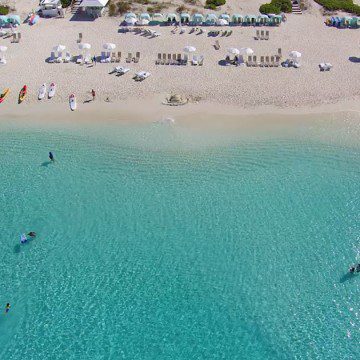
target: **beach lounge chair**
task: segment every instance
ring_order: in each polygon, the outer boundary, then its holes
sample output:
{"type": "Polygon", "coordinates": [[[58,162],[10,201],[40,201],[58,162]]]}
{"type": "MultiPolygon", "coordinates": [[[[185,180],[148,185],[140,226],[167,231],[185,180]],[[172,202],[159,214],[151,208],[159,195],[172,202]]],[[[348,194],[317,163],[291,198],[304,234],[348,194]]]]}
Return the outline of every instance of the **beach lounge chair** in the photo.
{"type": "Polygon", "coordinates": [[[278,55],[280,58],[281,60],[282,56],[282,49],[280,48],[278,48],[278,55]]]}
{"type": "Polygon", "coordinates": [[[117,76],[119,76],[123,75],[131,70],[129,68],[125,68],[121,66],[117,66],[115,67],[113,72],[115,72],[117,76]]]}
{"type": "Polygon", "coordinates": [[[161,53],[158,53],[158,56],[156,60],[155,59],[155,63],[156,65],[160,65],[162,62],[162,57],[161,53]]]}
{"type": "Polygon", "coordinates": [[[79,55],[76,60],[76,63],[79,64],[83,63],[83,55],[79,55]]]}
{"type": "Polygon", "coordinates": [[[181,54],[177,54],[177,65],[181,65],[182,61],[182,59],[181,54]]]}
{"type": "Polygon", "coordinates": [[[92,63],[92,58],[90,54],[91,53],[87,53],[85,56],[84,61],[85,64],[89,64],[92,63]]]}
{"type": "Polygon", "coordinates": [[[192,65],[198,65],[198,57],[195,55],[194,55],[191,62],[192,65]]]}
{"type": "Polygon", "coordinates": [[[119,52],[121,51],[117,52],[116,61],[118,64],[121,60],[121,52],[119,52]]]}
{"type": "Polygon", "coordinates": [[[13,33],[12,36],[12,41],[10,42],[14,43],[18,42],[16,41],[17,39],[17,34],[15,33],[13,33]]]}
{"type": "Polygon", "coordinates": [[[128,57],[126,59],[126,63],[130,63],[132,60],[132,53],[128,53],[128,57]]]}
{"type": "Polygon", "coordinates": [[[137,73],[136,73],[134,77],[132,78],[136,81],[142,81],[149,77],[151,74],[149,72],[141,71],[137,73]]]}
{"type": "Polygon", "coordinates": [[[204,57],[202,54],[200,57],[199,55],[198,62],[198,66],[202,66],[204,61],[204,57]]]}
{"type": "Polygon", "coordinates": [[[233,31],[232,30],[228,31],[228,32],[226,36],[228,37],[232,35],[233,31]]]}
{"type": "Polygon", "coordinates": [[[165,63],[165,65],[170,65],[172,59],[171,54],[167,54],[167,59],[165,63]]]}
{"type": "Polygon", "coordinates": [[[77,40],[77,43],[81,43],[82,42],[83,34],[81,33],[80,32],[77,40]]]}
{"type": "Polygon", "coordinates": [[[48,60],[49,63],[54,63],[55,61],[55,52],[51,52],[50,58],[48,60]]]}
{"type": "Polygon", "coordinates": [[[264,41],[265,40],[269,40],[269,31],[265,31],[264,41]]]}
{"type": "Polygon", "coordinates": [[[279,67],[280,65],[280,61],[281,59],[279,55],[275,55],[274,67],[279,67]]]}
{"type": "Polygon", "coordinates": [[[252,65],[253,67],[257,67],[258,66],[257,57],[256,55],[253,55],[252,61],[252,65]]]}
{"type": "Polygon", "coordinates": [[[214,46],[215,50],[219,50],[220,48],[220,44],[218,40],[216,40],[214,46]]]}
{"type": "Polygon", "coordinates": [[[134,62],[134,63],[138,63],[140,59],[140,52],[136,52],[136,55],[134,59],[133,58],[134,62]]]}
{"type": "Polygon", "coordinates": [[[270,58],[271,57],[267,56],[265,58],[265,67],[269,67],[270,65],[270,58]]]}
{"type": "Polygon", "coordinates": [[[260,56],[260,61],[259,65],[260,67],[264,67],[265,65],[265,57],[264,56],[260,56]]]}
{"type": "Polygon", "coordinates": [[[260,33],[260,40],[264,40],[265,37],[264,30],[261,30],[260,33]]]}
{"type": "Polygon", "coordinates": [[[274,67],[275,65],[275,56],[271,56],[270,59],[269,65],[270,67],[274,67]]]}
{"type": "Polygon", "coordinates": [[[61,63],[63,61],[62,56],[62,52],[60,52],[59,51],[58,56],[55,60],[56,63],[61,63]]]}
{"type": "Polygon", "coordinates": [[[165,53],[163,53],[162,56],[162,65],[165,65],[166,63],[167,57],[165,53]]]}
{"type": "Polygon", "coordinates": [[[21,32],[17,33],[17,38],[16,42],[19,43],[21,39],[21,33],[19,33],[21,32]]]}
{"type": "Polygon", "coordinates": [[[117,53],[113,52],[111,54],[111,63],[114,63],[116,60],[116,54],[117,53]]]}
{"type": "Polygon", "coordinates": [[[246,64],[248,67],[254,66],[253,65],[252,56],[248,56],[248,58],[246,64]]]}
{"type": "Polygon", "coordinates": [[[183,64],[181,65],[187,65],[188,61],[188,54],[184,54],[184,57],[181,63],[183,64]]]}
{"type": "Polygon", "coordinates": [[[176,54],[172,54],[172,60],[171,64],[173,65],[177,65],[177,55],[176,54]]]}
{"type": "Polygon", "coordinates": [[[254,38],[255,40],[259,40],[260,38],[260,30],[256,30],[256,34],[254,38]]]}
{"type": "Polygon", "coordinates": [[[66,52],[64,59],[64,63],[69,63],[71,60],[71,54],[68,52],[66,52]]]}

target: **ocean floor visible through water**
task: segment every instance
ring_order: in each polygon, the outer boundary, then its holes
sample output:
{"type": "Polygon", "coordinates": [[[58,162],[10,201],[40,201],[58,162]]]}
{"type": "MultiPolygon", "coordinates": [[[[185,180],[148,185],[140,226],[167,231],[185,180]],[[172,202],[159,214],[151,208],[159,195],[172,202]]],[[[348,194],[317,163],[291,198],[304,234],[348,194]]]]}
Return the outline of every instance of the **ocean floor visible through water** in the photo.
{"type": "Polygon", "coordinates": [[[0,230],[0,306],[11,303],[10,313],[0,315],[0,359],[356,359],[360,353],[360,275],[347,275],[349,265],[360,261],[360,169],[359,127],[353,114],[337,122],[332,118],[303,122],[282,131],[244,131],[217,126],[208,131],[190,127],[183,123],[114,123],[66,125],[7,120],[0,125],[0,230]],[[22,246],[19,241],[21,232],[37,231],[37,237],[22,246]],[[52,163],[47,160],[48,151],[53,151],[56,161],[52,163]]]}

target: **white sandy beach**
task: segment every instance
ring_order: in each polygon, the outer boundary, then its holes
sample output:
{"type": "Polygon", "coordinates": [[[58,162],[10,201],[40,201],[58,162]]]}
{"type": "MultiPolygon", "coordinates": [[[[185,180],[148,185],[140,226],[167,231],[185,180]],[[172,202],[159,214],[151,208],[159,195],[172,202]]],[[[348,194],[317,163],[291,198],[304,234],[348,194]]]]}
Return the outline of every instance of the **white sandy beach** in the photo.
{"type": "MultiPolygon", "coordinates": [[[[325,26],[323,17],[318,9],[314,8],[307,13],[302,15],[288,15],[288,21],[279,27],[269,27],[270,41],[254,40],[256,27],[232,27],[233,33],[230,37],[209,37],[205,34],[199,35],[189,34],[190,26],[184,34],[171,34],[172,27],[154,27],[161,33],[160,37],[150,39],[140,35],[118,33],[121,17],[111,18],[105,17],[90,21],[72,21],[70,12],[64,19],[41,19],[40,23],[32,27],[24,23],[19,27],[22,37],[20,44],[12,44],[9,39],[0,40],[1,44],[7,46],[7,64],[0,67],[1,88],[11,88],[11,94],[1,106],[1,112],[16,103],[19,91],[25,83],[29,90],[26,101],[17,107],[26,107],[30,104],[38,103],[37,92],[42,83],[56,82],[58,86],[57,96],[50,101],[67,104],[69,93],[75,93],[78,99],[79,111],[83,107],[82,102],[91,98],[90,92],[93,88],[97,93],[97,103],[108,97],[113,103],[130,99],[143,99],[158,96],[160,101],[168,94],[174,93],[200,98],[202,102],[246,108],[273,106],[282,107],[296,107],[313,106],[343,101],[360,100],[360,84],[357,80],[360,74],[360,63],[349,61],[351,57],[360,57],[359,40],[360,30],[330,28],[325,26]],[[123,52],[120,65],[127,65],[132,70],[120,78],[109,74],[116,64],[98,64],[94,66],[78,65],[74,63],[50,64],[46,62],[54,45],[63,44],[72,55],[79,55],[77,40],[79,32],[83,32],[83,41],[92,44],[91,55],[100,55],[103,43],[112,42],[118,47],[114,50],[123,52]],[[280,47],[285,57],[292,49],[302,52],[301,68],[258,68],[221,66],[218,62],[226,57],[228,47],[251,47],[259,59],[260,55],[274,55],[280,47]],[[196,46],[198,55],[205,55],[203,67],[196,66],[154,65],[158,53],[181,53],[185,45],[196,46]],[[141,70],[150,71],[152,76],[140,83],[132,80],[133,73],[141,70]],[[138,64],[125,64],[125,58],[130,51],[133,55],[138,51],[142,54],[138,64]],[[330,72],[319,72],[318,64],[322,62],[329,62],[334,66],[330,72]],[[217,52],[213,46],[215,39],[219,40],[221,47],[217,52]]],[[[242,8],[247,12],[257,13],[258,3],[251,6],[246,2],[242,8]]],[[[22,14],[29,2],[22,2],[22,14]]],[[[208,32],[213,28],[205,27],[208,32]]]]}

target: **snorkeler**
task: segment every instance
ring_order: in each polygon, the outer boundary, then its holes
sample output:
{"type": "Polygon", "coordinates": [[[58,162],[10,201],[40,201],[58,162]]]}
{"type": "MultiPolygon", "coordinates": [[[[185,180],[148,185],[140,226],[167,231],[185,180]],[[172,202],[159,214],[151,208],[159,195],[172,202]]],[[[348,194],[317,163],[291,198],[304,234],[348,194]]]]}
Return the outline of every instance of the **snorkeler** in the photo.
{"type": "Polygon", "coordinates": [[[54,157],[52,152],[49,152],[49,158],[51,161],[55,161],[54,157]]]}
{"type": "Polygon", "coordinates": [[[27,234],[27,235],[33,238],[36,237],[36,233],[33,231],[32,231],[27,234]]]}
{"type": "Polygon", "coordinates": [[[8,313],[9,311],[11,306],[10,303],[7,303],[5,309],[5,313],[8,313]]]}
{"type": "Polygon", "coordinates": [[[354,273],[355,271],[355,266],[351,266],[349,269],[349,273],[354,273]]]}

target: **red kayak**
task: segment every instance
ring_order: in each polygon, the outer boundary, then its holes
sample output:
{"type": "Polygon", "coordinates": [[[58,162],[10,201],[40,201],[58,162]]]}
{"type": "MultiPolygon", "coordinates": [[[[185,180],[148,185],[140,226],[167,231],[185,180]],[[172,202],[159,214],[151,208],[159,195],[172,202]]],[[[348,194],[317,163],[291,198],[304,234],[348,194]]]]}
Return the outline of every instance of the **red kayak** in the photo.
{"type": "Polygon", "coordinates": [[[25,99],[27,92],[27,87],[25,84],[21,90],[20,90],[18,102],[19,102],[19,104],[25,99]]]}

